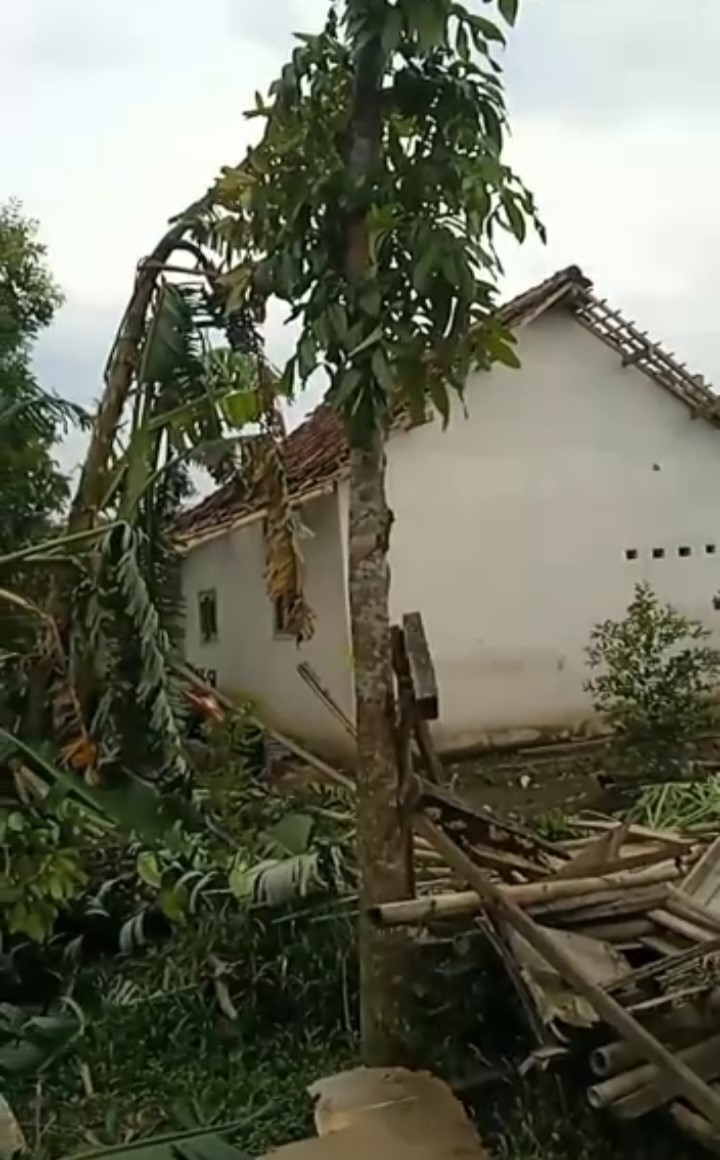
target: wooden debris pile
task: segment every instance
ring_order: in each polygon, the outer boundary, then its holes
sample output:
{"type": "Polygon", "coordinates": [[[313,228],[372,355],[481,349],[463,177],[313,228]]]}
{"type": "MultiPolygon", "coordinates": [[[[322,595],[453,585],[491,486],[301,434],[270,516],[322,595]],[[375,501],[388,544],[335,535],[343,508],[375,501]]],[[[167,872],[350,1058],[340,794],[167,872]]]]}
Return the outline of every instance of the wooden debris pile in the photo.
{"type": "Polygon", "coordinates": [[[520,999],[538,1044],[528,1065],[572,1059],[574,1073],[586,1066],[589,1104],[626,1121],[667,1106],[678,1126],[712,1153],[720,1155],[720,838],[717,834],[665,832],[597,816],[579,817],[564,840],[549,841],[523,826],[466,802],[444,786],[443,767],[434,749],[428,721],[438,718],[438,698],[432,661],[419,615],[414,613],[392,632],[397,686],[398,802],[407,849],[407,899],[372,907],[370,917],[381,926],[479,924],[498,953],[520,999]]]}
{"type": "Polygon", "coordinates": [[[520,998],[539,1047],[529,1064],[583,1057],[591,1080],[588,1092],[590,1105],[628,1121],[668,1104],[678,1125],[720,1155],[720,1091],[710,1085],[720,1078],[720,837],[656,831],[610,819],[587,817],[570,823],[578,836],[551,842],[520,826],[469,805],[447,789],[416,775],[406,785],[405,802],[415,833],[416,858],[429,860],[439,876],[413,898],[373,908],[372,919],[382,926],[425,926],[456,929],[458,923],[479,922],[501,957],[520,998]]]}

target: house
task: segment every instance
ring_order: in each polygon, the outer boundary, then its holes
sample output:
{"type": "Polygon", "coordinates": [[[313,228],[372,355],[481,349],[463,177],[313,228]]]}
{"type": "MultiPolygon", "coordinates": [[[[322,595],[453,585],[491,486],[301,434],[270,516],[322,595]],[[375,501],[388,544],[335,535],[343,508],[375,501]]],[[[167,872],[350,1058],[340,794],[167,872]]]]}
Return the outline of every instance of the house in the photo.
{"type": "MultiPolygon", "coordinates": [[[[712,607],[720,580],[720,402],[705,383],[594,294],[591,282],[572,266],[506,304],[501,315],[516,334],[521,370],[499,366],[473,375],[466,389],[467,419],[457,407],[446,432],[438,421],[392,432],[388,445],[388,494],[396,518],[391,539],[391,614],[421,609],[437,671],[441,703],[436,738],[444,749],[508,740],[531,739],[593,729],[583,653],[593,624],[622,614],[638,581],[649,581],[661,597],[707,622],[720,643],[720,613],[712,607]]],[[[315,636],[300,647],[283,635],[282,610],[272,607],[264,588],[263,509],[228,485],[185,514],[182,520],[188,660],[217,674],[219,685],[252,693],[276,724],[332,756],[351,746],[347,733],[298,674],[297,665],[306,660],[346,714],[352,715],[352,686],[346,589],[347,451],[337,418],[323,405],[288,437],[288,480],[310,534],[303,544],[305,592],[317,618],[315,636]]]]}

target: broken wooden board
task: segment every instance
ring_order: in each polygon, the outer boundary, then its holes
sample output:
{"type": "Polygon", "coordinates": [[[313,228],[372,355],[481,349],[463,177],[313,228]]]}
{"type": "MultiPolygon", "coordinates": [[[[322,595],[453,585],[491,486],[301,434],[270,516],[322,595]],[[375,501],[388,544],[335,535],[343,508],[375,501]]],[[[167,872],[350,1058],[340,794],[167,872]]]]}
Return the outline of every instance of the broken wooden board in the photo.
{"type": "Polygon", "coordinates": [[[557,868],[569,859],[569,855],[554,844],[540,837],[525,827],[497,817],[488,811],[479,809],[469,804],[451,790],[415,775],[411,785],[411,805],[414,810],[429,809],[438,812],[444,825],[449,825],[456,836],[461,832],[466,841],[517,855],[535,862],[541,874],[557,868]]]}
{"type": "Polygon", "coordinates": [[[717,838],[708,848],[690,871],[682,885],[682,891],[694,902],[703,906],[712,914],[720,919],[720,838],[717,838]]]}
{"type": "Polygon", "coordinates": [[[372,1069],[359,1068],[316,1082],[308,1091],[316,1099],[315,1118],[319,1137],[284,1146],[266,1155],[274,1160],[383,1160],[489,1160],[463,1107],[442,1081],[426,1072],[413,1072],[402,1068],[372,1069]]]}
{"type": "MultiPolygon", "coordinates": [[[[565,983],[558,972],[518,933],[501,921],[499,930],[516,962],[519,972],[536,1008],[538,1016],[560,1041],[564,1040],[561,1025],[587,1029],[600,1021],[591,1002],[565,983]]],[[[565,954],[599,986],[606,986],[615,982],[625,974],[627,969],[626,961],[609,943],[570,931],[548,930],[547,934],[562,948],[565,954]]]]}
{"type": "Polygon", "coordinates": [[[439,702],[438,689],[434,665],[426,636],[422,615],[417,611],[402,616],[402,628],[410,676],[418,712],[424,720],[437,720],[439,716],[439,702]]]}

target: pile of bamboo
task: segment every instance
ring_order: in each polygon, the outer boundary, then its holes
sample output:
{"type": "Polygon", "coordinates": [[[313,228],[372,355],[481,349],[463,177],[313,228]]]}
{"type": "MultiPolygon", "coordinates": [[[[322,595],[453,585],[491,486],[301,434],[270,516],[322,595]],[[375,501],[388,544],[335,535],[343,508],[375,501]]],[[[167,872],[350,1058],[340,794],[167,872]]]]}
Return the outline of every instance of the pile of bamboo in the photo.
{"type": "Polygon", "coordinates": [[[415,775],[407,787],[405,802],[414,830],[416,897],[372,908],[371,917],[381,926],[452,928],[464,923],[480,924],[499,953],[518,992],[538,1042],[538,1058],[575,1058],[582,1052],[591,1078],[588,1094],[589,1105],[629,1121],[667,1104],[678,1126],[719,1156],[720,1150],[720,1077],[720,837],[659,831],[601,818],[581,818],[574,822],[575,836],[554,842],[469,805],[444,788],[415,775]]]}

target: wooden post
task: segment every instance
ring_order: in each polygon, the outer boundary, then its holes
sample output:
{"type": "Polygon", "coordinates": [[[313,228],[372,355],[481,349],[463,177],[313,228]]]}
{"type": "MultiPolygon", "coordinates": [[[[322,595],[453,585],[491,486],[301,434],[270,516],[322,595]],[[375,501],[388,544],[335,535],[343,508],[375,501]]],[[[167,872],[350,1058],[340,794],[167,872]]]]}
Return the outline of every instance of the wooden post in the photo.
{"type": "Polygon", "coordinates": [[[396,725],[396,740],[398,771],[398,805],[405,856],[407,899],[415,898],[415,887],[413,831],[408,791],[413,774],[413,759],[411,745],[413,714],[413,688],[406,654],[403,630],[397,626],[391,626],[391,644],[393,664],[396,678],[398,715],[396,725]]]}
{"type": "Polygon", "coordinates": [[[511,926],[558,972],[561,978],[591,1003],[599,1016],[640,1052],[643,1058],[658,1068],[662,1076],[662,1085],[670,1096],[676,1093],[684,1097],[706,1116],[716,1129],[720,1130],[720,1097],[694,1072],[684,1063],[675,1057],[607,992],[591,980],[548,931],[541,927],[482,873],[465,853],[436,825],[421,813],[415,817],[415,827],[442,855],[447,862],[511,926]]]}

